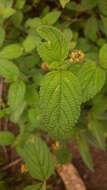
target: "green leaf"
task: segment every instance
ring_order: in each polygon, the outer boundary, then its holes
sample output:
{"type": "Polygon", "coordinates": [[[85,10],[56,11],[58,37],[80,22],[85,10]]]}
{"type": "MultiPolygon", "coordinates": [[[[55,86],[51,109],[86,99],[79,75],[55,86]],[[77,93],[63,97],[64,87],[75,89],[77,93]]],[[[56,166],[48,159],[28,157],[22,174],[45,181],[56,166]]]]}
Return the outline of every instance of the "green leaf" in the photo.
{"type": "Polygon", "coordinates": [[[78,7],[78,4],[76,2],[72,1],[71,0],[68,4],[67,2],[66,8],[71,11],[77,11],[78,7]]]}
{"type": "Polygon", "coordinates": [[[92,98],[98,93],[99,93],[103,86],[105,82],[106,78],[106,72],[97,65],[94,61],[88,60],[82,67],[79,71],[78,73],[78,77],[81,85],[82,91],[83,102],[85,102],[92,98]]]}
{"type": "Polygon", "coordinates": [[[104,1],[98,0],[98,6],[99,10],[103,15],[107,16],[107,0],[102,0],[104,1]]]}
{"type": "Polygon", "coordinates": [[[86,22],[84,30],[85,36],[89,39],[93,41],[96,41],[97,40],[97,36],[98,26],[96,18],[92,16],[92,17],[89,18],[86,22]],[[91,26],[93,27],[90,27],[91,26]]]}
{"type": "Polygon", "coordinates": [[[13,144],[13,143],[15,139],[14,135],[10,132],[8,131],[1,131],[0,134],[0,145],[5,146],[13,144]]]}
{"type": "Polygon", "coordinates": [[[73,39],[73,33],[71,29],[70,28],[66,28],[65,30],[64,28],[63,34],[64,32],[64,36],[65,36],[67,41],[68,41],[69,44],[71,44],[71,40],[73,39]]]}
{"type": "Polygon", "coordinates": [[[102,32],[106,35],[107,38],[107,17],[105,16],[101,16],[102,24],[103,22],[103,28],[101,24],[100,24],[102,32]]]}
{"type": "Polygon", "coordinates": [[[60,0],[60,3],[63,8],[65,7],[68,2],[70,2],[70,0],[60,0]]]}
{"type": "Polygon", "coordinates": [[[23,20],[23,13],[20,11],[16,11],[16,12],[11,18],[11,19],[13,23],[16,28],[19,28],[23,20]]]}
{"type": "Polygon", "coordinates": [[[30,28],[34,29],[40,26],[41,24],[42,26],[42,22],[40,18],[36,17],[32,18],[29,18],[26,22],[25,24],[26,28],[30,28]]]}
{"type": "Polygon", "coordinates": [[[4,31],[3,27],[0,26],[0,47],[1,47],[5,39],[5,29],[4,31]]]}
{"type": "Polygon", "coordinates": [[[14,0],[0,0],[0,7],[7,7],[5,8],[9,7],[12,7],[13,1],[14,0]]]}
{"type": "Polygon", "coordinates": [[[107,44],[104,44],[100,50],[99,55],[99,64],[105,69],[107,69],[107,44]]]}
{"type": "Polygon", "coordinates": [[[39,180],[43,181],[47,179],[52,175],[54,166],[53,167],[53,163],[51,155],[48,149],[48,148],[45,143],[41,138],[37,137],[31,136],[28,140],[23,146],[24,147],[19,147],[18,150],[19,155],[23,158],[26,163],[26,164],[31,175],[33,177],[39,180]]]}
{"type": "Polygon", "coordinates": [[[28,106],[34,107],[34,108],[38,106],[39,106],[39,95],[37,89],[36,90],[35,85],[31,85],[31,84],[27,86],[26,99],[28,106]]]}
{"type": "Polygon", "coordinates": [[[38,185],[30,185],[24,188],[24,190],[42,190],[42,185],[40,184],[36,184],[38,185]]]}
{"type": "Polygon", "coordinates": [[[18,44],[10,44],[12,45],[8,45],[1,50],[0,53],[0,58],[11,59],[15,59],[19,57],[23,54],[23,48],[18,44]]]}
{"type": "Polygon", "coordinates": [[[10,85],[10,86],[8,94],[8,103],[12,111],[14,111],[18,108],[16,107],[22,106],[22,104],[24,100],[26,89],[26,87],[23,81],[18,81],[13,83],[10,85]]]}
{"type": "Polygon", "coordinates": [[[84,9],[85,10],[94,8],[97,4],[97,0],[92,1],[94,0],[82,0],[81,3],[81,5],[84,9]]]}
{"type": "Polygon", "coordinates": [[[70,162],[72,157],[71,154],[70,150],[66,147],[63,147],[61,148],[56,151],[56,155],[57,161],[61,164],[69,163],[70,162]]]}
{"type": "Polygon", "coordinates": [[[19,120],[26,106],[26,103],[24,99],[25,97],[26,87],[23,81],[19,81],[12,83],[9,89],[8,98],[8,104],[10,107],[10,120],[15,123],[17,123],[19,120]]]}
{"type": "Polygon", "coordinates": [[[28,112],[28,116],[31,124],[35,125],[35,128],[37,128],[39,123],[40,123],[40,119],[39,108],[37,107],[33,108],[31,108],[28,112]]]}
{"type": "Polygon", "coordinates": [[[89,148],[86,140],[86,137],[85,137],[83,132],[80,132],[77,140],[77,143],[80,154],[83,160],[87,167],[93,171],[93,163],[89,148]]]}
{"type": "Polygon", "coordinates": [[[73,126],[77,121],[79,117],[80,113],[81,97],[81,90],[78,79],[77,79],[75,75],[68,71],[53,71],[45,76],[42,83],[41,82],[40,95],[40,104],[42,121],[43,125],[43,129],[48,131],[50,135],[51,135],[57,138],[66,138],[71,136],[73,130],[73,126]]]}
{"type": "Polygon", "coordinates": [[[37,49],[39,54],[43,60],[49,63],[56,61],[60,61],[65,59],[68,55],[68,50],[69,52],[68,45],[67,41],[63,34],[59,30],[54,27],[44,26],[40,26],[42,27],[39,27],[37,31],[41,37],[42,38],[46,40],[46,42],[43,42],[39,44],[37,49]]]}
{"type": "Polygon", "coordinates": [[[10,111],[10,108],[9,107],[5,107],[5,108],[0,109],[0,119],[5,117],[9,115],[10,111]]]}
{"type": "Polygon", "coordinates": [[[101,122],[95,119],[93,119],[89,121],[88,126],[90,130],[95,137],[99,146],[102,150],[105,150],[105,146],[106,146],[104,134],[103,127],[101,122]]]}
{"type": "Polygon", "coordinates": [[[12,113],[11,111],[10,119],[12,122],[17,123],[20,121],[20,117],[21,117],[23,112],[26,107],[26,103],[24,100],[21,105],[22,106],[18,105],[18,106],[12,113]]]}
{"type": "Polygon", "coordinates": [[[45,26],[45,24],[48,25],[52,25],[56,23],[56,22],[59,18],[61,14],[61,12],[56,10],[52,10],[54,11],[48,13],[47,15],[42,18],[42,22],[45,26]]]}
{"type": "Polygon", "coordinates": [[[26,53],[31,52],[34,48],[35,50],[35,46],[36,48],[38,38],[35,36],[37,35],[29,34],[24,41],[22,45],[23,45],[24,48],[26,53]]]}
{"type": "Polygon", "coordinates": [[[7,81],[11,82],[12,81],[16,81],[18,78],[20,74],[18,69],[17,66],[10,61],[4,59],[0,59],[0,75],[5,78],[6,78],[7,81]]]}
{"type": "Polygon", "coordinates": [[[3,19],[6,19],[13,15],[15,12],[15,10],[14,9],[10,7],[6,8],[4,7],[0,7],[0,17],[1,15],[3,19]]]}
{"type": "Polygon", "coordinates": [[[23,8],[26,2],[26,0],[17,0],[15,6],[15,8],[20,10],[21,9],[23,8]]]}

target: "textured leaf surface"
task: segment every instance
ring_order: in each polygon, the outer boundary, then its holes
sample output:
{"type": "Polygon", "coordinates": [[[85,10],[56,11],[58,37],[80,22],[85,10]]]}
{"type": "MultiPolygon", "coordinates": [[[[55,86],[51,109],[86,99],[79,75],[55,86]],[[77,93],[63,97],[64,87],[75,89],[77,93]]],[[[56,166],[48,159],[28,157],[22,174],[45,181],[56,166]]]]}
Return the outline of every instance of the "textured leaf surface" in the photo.
{"type": "Polygon", "coordinates": [[[9,89],[8,99],[8,103],[11,109],[12,110],[18,109],[16,108],[23,105],[21,104],[23,103],[26,89],[26,87],[23,81],[19,81],[12,83],[9,89]]]}
{"type": "Polygon", "coordinates": [[[102,48],[100,49],[99,56],[99,62],[102,67],[106,69],[107,69],[107,44],[104,44],[102,48]]]}
{"type": "Polygon", "coordinates": [[[82,68],[80,70],[78,74],[78,77],[81,85],[82,91],[83,102],[85,102],[92,98],[100,91],[104,84],[105,83],[106,75],[105,71],[99,67],[96,63],[90,60],[88,62],[84,64],[82,68]]]}
{"type": "Polygon", "coordinates": [[[66,138],[71,135],[73,129],[72,127],[76,122],[77,121],[80,114],[81,96],[81,91],[78,80],[77,79],[75,75],[68,71],[56,71],[49,73],[44,79],[41,85],[40,92],[40,102],[42,118],[44,130],[46,130],[52,135],[58,138],[66,138]]]}
{"type": "Polygon", "coordinates": [[[25,161],[30,173],[32,176],[33,177],[39,180],[44,180],[48,179],[49,176],[52,175],[54,166],[53,167],[53,163],[51,155],[48,149],[48,148],[43,140],[38,137],[36,137],[32,136],[25,144],[22,148],[18,148],[18,152],[22,157],[24,160],[25,161]]]}
{"type": "Polygon", "coordinates": [[[18,69],[17,66],[10,61],[4,59],[0,59],[0,75],[4,77],[4,79],[5,77],[7,81],[16,81],[18,78],[20,74],[18,69]]]}
{"type": "Polygon", "coordinates": [[[49,63],[56,61],[60,61],[65,59],[67,57],[68,53],[68,44],[66,39],[63,34],[62,34],[60,30],[59,30],[54,27],[46,26],[42,26],[38,28],[38,32],[42,39],[43,38],[47,42],[43,42],[39,44],[37,50],[38,48],[38,52],[43,60],[49,63]]]}
{"type": "Polygon", "coordinates": [[[1,131],[0,134],[0,145],[4,146],[9,145],[10,145],[14,142],[15,138],[13,134],[11,132],[5,131],[1,131]]]}
{"type": "Polygon", "coordinates": [[[15,59],[21,56],[23,52],[23,48],[18,44],[10,44],[12,45],[8,45],[1,50],[0,53],[0,58],[11,59],[15,59]]]}

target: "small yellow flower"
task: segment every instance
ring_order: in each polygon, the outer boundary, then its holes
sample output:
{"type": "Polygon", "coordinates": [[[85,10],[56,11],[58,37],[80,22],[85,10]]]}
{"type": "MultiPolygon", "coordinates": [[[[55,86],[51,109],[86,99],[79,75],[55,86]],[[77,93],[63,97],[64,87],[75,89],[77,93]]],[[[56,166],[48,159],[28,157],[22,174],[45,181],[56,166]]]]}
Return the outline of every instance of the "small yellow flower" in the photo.
{"type": "Polygon", "coordinates": [[[25,164],[21,164],[21,168],[20,169],[22,174],[27,172],[28,170],[27,166],[25,164]]]}
{"type": "Polygon", "coordinates": [[[83,61],[85,57],[85,54],[80,50],[74,50],[70,55],[70,62],[73,63],[78,63],[83,61]]]}
{"type": "Polygon", "coordinates": [[[52,151],[54,152],[60,147],[60,143],[57,141],[56,142],[52,144],[52,151]]]}

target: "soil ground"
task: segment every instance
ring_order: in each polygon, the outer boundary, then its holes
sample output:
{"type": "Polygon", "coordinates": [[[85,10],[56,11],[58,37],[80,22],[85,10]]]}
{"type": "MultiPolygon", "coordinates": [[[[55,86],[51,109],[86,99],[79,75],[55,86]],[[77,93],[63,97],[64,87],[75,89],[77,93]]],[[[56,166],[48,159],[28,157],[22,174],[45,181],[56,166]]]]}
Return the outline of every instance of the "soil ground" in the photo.
{"type": "Polygon", "coordinates": [[[77,169],[78,169],[79,173],[83,180],[87,188],[87,190],[107,190],[107,151],[105,152],[97,150],[94,148],[91,149],[92,154],[93,158],[94,166],[95,171],[93,172],[92,172],[88,169],[87,169],[82,160],[80,157],[79,153],[76,147],[74,146],[70,148],[72,148],[72,151],[74,155],[73,162],[77,169]]]}

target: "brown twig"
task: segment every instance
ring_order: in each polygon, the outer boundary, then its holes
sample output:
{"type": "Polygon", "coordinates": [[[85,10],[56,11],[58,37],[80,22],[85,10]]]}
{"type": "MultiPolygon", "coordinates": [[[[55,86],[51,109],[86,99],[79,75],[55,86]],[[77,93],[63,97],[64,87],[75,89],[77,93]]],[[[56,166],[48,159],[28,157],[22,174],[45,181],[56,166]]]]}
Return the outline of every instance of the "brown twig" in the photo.
{"type": "Polygon", "coordinates": [[[79,175],[77,170],[76,169],[73,165],[74,164],[64,164],[66,165],[58,166],[56,169],[59,175],[63,181],[65,185],[66,189],[67,190],[86,190],[85,184],[84,183],[79,175]]]}
{"type": "Polygon", "coordinates": [[[4,171],[16,165],[22,161],[22,158],[19,158],[6,165],[1,168],[3,171],[4,171]]]}

